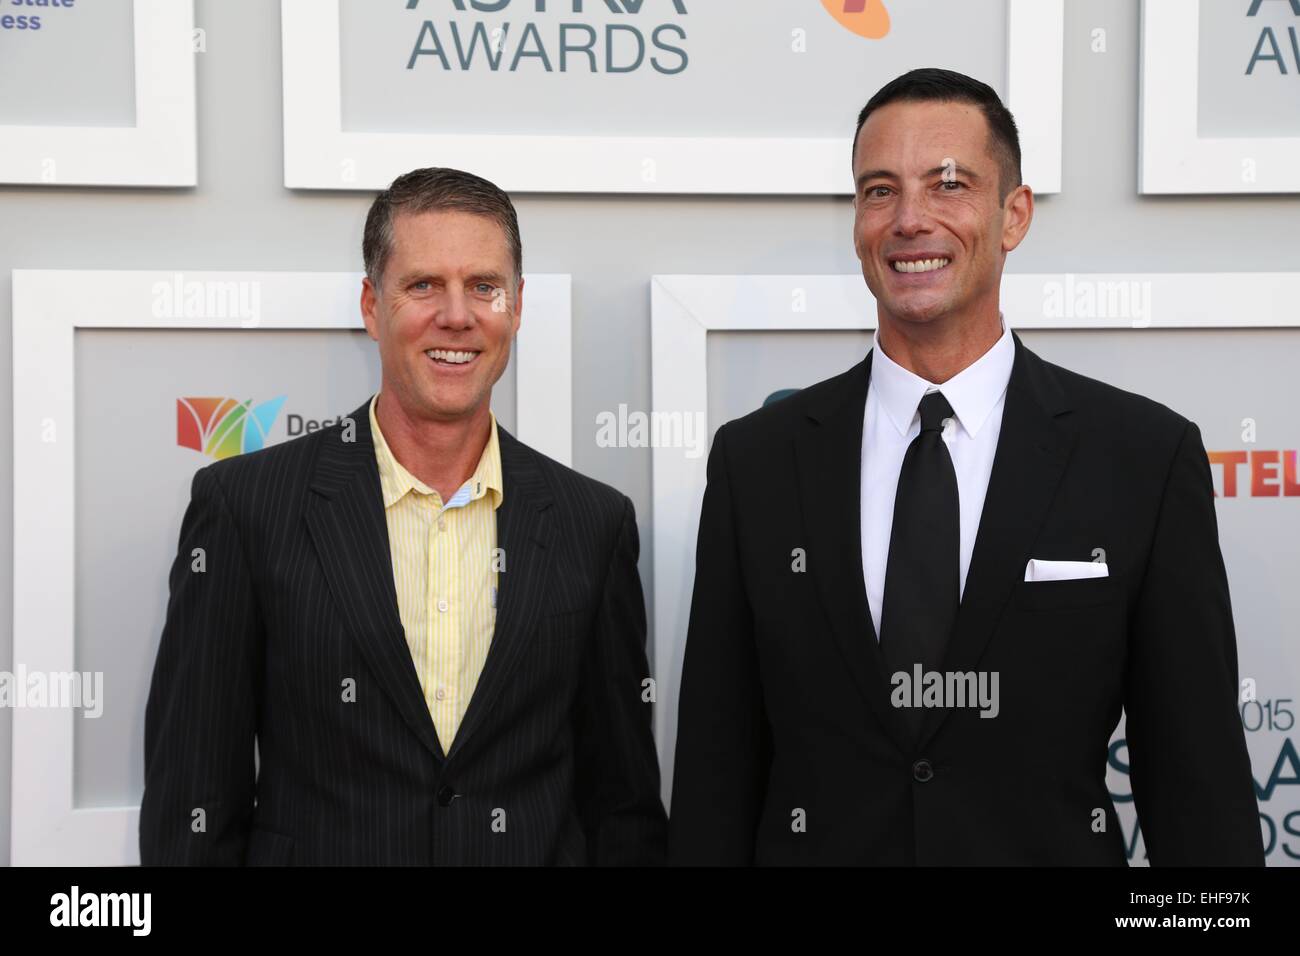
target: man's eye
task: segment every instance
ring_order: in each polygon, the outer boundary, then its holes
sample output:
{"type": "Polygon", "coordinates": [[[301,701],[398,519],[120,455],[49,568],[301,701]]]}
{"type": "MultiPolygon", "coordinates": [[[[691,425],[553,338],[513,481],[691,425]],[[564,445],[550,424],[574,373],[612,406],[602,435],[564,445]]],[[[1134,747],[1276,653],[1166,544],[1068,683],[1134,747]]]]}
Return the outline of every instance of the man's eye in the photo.
{"type": "Polygon", "coordinates": [[[888,192],[889,187],[883,186],[874,186],[872,187],[868,187],[864,195],[868,198],[883,198],[884,194],[888,192]]]}
{"type": "Polygon", "coordinates": [[[426,280],[420,280],[412,284],[411,288],[417,291],[424,291],[431,287],[431,283],[426,280]]]}
{"type": "Polygon", "coordinates": [[[940,183],[941,188],[952,186],[958,188],[954,189],[948,190],[946,191],[957,191],[960,189],[964,188],[964,184],[955,180],[945,180],[940,183]]]}
{"type": "Polygon", "coordinates": [[[480,283],[475,286],[476,291],[480,294],[493,294],[495,291],[495,287],[489,283],[480,283]]]}

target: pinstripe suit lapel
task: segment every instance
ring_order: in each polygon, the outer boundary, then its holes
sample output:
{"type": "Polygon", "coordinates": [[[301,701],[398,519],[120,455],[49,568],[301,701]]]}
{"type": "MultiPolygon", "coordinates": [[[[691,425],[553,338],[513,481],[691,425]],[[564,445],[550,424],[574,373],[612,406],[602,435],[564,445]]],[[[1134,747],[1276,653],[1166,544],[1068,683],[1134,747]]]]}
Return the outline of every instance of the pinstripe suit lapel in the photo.
{"type": "Polygon", "coordinates": [[[497,512],[497,545],[504,553],[505,567],[499,578],[497,615],[491,644],[481,675],[447,757],[452,759],[465,748],[467,739],[483,724],[536,629],[549,587],[551,562],[546,557],[552,529],[547,510],[554,502],[532,451],[498,425],[504,489],[501,505],[497,512]]]}
{"type": "Polygon", "coordinates": [[[323,435],[304,517],[331,591],[347,626],[384,691],[391,697],[414,734],[441,760],[444,755],[405,638],[397,603],[387,529],[369,419],[368,401],[350,415],[355,427],[354,441],[345,441],[341,428],[323,435]]]}

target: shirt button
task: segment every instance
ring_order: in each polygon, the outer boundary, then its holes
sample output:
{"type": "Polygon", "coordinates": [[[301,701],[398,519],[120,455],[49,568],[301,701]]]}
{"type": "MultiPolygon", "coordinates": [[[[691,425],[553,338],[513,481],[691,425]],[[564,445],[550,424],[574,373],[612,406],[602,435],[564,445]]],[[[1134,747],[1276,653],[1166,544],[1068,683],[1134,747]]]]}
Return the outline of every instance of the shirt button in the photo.
{"type": "Polygon", "coordinates": [[[439,518],[437,524],[439,531],[445,530],[445,519],[439,518]]]}
{"type": "Polygon", "coordinates": [[[438,687],[435,693],[435,698],[440,701],[445,699],[447,696],[447,690],[443,687],[438,687]]]}
{"type": "Polygon", "coordinates": [[[928,760],[922,759],[915,762],[913,766],[913,772],[914,780],[922,783],[927,782],[933,778],[934,774],[932,766],[928,760]]]}
{"type": "Polygon", "coordinates": [[[448,602],[444,599],[438,601],[437,607],[440,612],[446,612],[448,609],[448,602]]]}

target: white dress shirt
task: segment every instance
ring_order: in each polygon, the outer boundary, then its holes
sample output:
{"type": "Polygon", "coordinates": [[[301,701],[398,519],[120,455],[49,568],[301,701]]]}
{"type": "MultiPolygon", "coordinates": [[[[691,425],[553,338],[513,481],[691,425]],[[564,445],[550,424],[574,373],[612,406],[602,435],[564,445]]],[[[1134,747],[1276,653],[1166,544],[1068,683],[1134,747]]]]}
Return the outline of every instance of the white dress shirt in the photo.
{"type": "Polygon", "coordinates": [[[939,390],[953,408],[957,424],[944,430],[943,439],[951,456],[958,483],[960,522],[959,582],[963,592],[999,437],[1006,395],[1014,358],[1014,342],[1003,319],[1001,337],[982,357],[940,386],[929,383],[891,360],[882,349],[876,331],[865,414],[861,459],[861,544],[866,591],[876,635],[879,639],[891,530],[899,474],[907,449],[920,430],[919,403],[924,394],[939,390]]]}

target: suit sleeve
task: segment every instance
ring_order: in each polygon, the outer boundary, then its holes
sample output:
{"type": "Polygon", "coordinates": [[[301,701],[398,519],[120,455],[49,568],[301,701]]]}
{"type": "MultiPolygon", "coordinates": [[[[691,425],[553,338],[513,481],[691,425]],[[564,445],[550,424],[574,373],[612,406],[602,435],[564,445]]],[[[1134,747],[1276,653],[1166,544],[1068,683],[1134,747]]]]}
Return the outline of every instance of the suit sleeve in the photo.
{"type": "Polygon", "coordinates": [[[1198,428],[1188,422],[1168,476],[1145,575],[1134,609],[1126,687],[1126,732],[1136,810],[1151,865],[1263,865],[1264,859],[1256,798],[1244,733],[1237,707],[1238,665],[1227,578],[1219,545],[1211,473],[1198,428]]]}
{"type": "Polygon", "coordinates": [[[710,454],[696,551],[695,576],[680,695],[672,801],[670,808],[670,863],[677,865],[751,865],[754,860],[756,831],[764,803],[771,747],[762,693],[752,614],[742,577],[726,446],[727,426],[718,430],[710,454]]]}
{"type": "Polygon", "coordinates": [[[243,865],[255,791],[254,745],[257,722],[256,692],[260,685],[262,627],[245,552],[213,465],[194,475],[190,502],[182,522],[178,552],[170,573],[170,598],[151,684],[145,719],[145,787],[140,814],[140,853],[144,865],[243,865]]]}
{"type": "Polygon", "coordinates": [[[666,818],[660,795],[660,777],[652,729],[652,712],[644,682],[650,676],[646,653],[646,620],[644,598],[638,570],[639,538],[632,502],[624,496],[616,540],[611,554],[593,634],[584,660],[576,710],[575,790],[579,813],[587,839],[588,862],[594,865],[663,865],[666,851],[666,818]]]}

